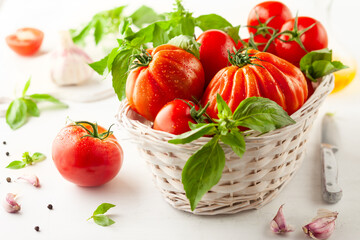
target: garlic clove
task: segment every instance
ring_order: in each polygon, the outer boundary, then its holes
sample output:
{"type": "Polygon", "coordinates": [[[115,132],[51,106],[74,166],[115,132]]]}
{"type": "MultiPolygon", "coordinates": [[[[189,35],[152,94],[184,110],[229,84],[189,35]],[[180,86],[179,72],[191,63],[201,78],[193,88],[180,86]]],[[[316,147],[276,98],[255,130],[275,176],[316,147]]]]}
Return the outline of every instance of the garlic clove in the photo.
{"type": "Polygon", "coordinates": [[[40,187],[40,183],[38,177],[34,175],[25,175],[17,178],[20,179],[21,179],[26,181],[36,187],[40,187]]]}
{"type": "Polygon", "coordinates": [[[91,58],[80,48],[74,44],[70,35],[71,34],[67,31],[60,32],[61,38],[61,46],[57,49],[51,54],[52,66],[50,72],[51,79],[58,85],[62,86],[71,85],[78,85],[82,84],[91,79],[95,71],[87,64],[92,62],[91,58]]]}
{"type": "Polygon", "coordinates": [[[294,231],[294,229],[291,225],[287,225],[285,219],[283,212],[283,208],[284,204],[282,205],[281,205],[276,215],[272,221],[271,222],[270,227],[273,232],[279,234],[281,234],[294,231]]]}
{"type": "Polygon", "coordinates": [[[5,200],[3,204],[4,209],[8,212],[11,213],[15,213],[19,211],[20,211],[21,207],[16,201],[15,198],[16,198],[16,194],[10,193],[9,192],[6,196],[5,200]]]}
{"type": "Polygon", "coordinates": [[[335,220],[337,219],[338,213],[336,212],[332,212],[328,210],[324,209],[319,209],[317,215],[312,221],[312,222],[304,226],[303,229],[304,233],[314,239],[323,240],[328,239],[332,234],[335,228],[335,220]]]}

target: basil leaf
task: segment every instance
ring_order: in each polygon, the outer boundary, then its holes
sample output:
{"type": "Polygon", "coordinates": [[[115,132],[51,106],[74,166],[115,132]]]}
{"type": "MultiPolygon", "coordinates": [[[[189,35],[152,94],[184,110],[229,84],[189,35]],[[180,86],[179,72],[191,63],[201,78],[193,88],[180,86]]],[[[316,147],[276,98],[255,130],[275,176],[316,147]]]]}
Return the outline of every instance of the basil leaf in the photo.
{"type": "Polygon", "coordinates": [[[248,127],[249,128],[259,132],[264,133],[292,124],[296,123],[277,103],[269,99],[260,97],[251,97],[242,101],[237,108],[233,114],[233,118],[236,122],[238,126],[248,127]]]}
{"type": "Polygon", "coordinates": [[[129,16],[132,20],[134,25],[140,28],[145,24],[147,23],[151,23],[162,19],[163,17],[155,12],[153,9],[147,6],[144,5],[139,8],[133,13],[129,16]]]}
{"type": "Polygon", "coordinates": [[[31,99],[23,99],[25,98],[21,99],[24,101],[27,107],[27,113],[32,116],[38,117],[40,116],[40,112],[35,102],[31,99]]]}
{"type": "Polygon", "coordinates": [[[100,60],[96,62],[91,63],[88,65],[100,75],[103,75],[107,67],[107,63],[108,61],[109,55],[100,60]]]}
{"type": "Polygon", "coordinates": [[[30,166],[33,162],[33,160],[30,155],[29,152],[24,152],[22,156],[22,161],[26,164],[30,164],[30,166]]]}
{"type": "Polygon", "coordinates": [[[102,203],[102,204],[98,206],[96,210],[94,211],[93,215],[103,214],[107,212],[109,209],[114,207],[117,206],[109,203],[102,203]]]}
{"type": "Polygon", "coordinates": [[[212,187],[218,183],[221,177],[223,169],[225,165],[225,156],[224,152],[221,147],[218,143],[219,137],[214,137],[206,144],[189,158],[184,167],[182,173],[182,181],[186,195],[190,202],[191,210],[195,209],[198,203],[206,192],[208,192],[212,187]]]}
{"type": "Polygon", "coordinates": [[[211,123],[202,126],[193,130],[189,131],[177,136],[167,142],[174,144],[182,144],[189,143],[205,135],[209,134],[214,133],[215,129],[215,127],[214,129],[215,124],[211,123]]]}
{"type": "Polygon", "coordinates": [[[341,63],[342,62],[336,61],[332,61],[332,51],[326,48],[324,49],[318,50],[307,53],[300,61],[300,67],[301,71],[305,73],[306,77],[310,79],[312,81],[316,82],[318,78],[322,77],[329,74],[346,68],[349,68],[341,63]]]}
{"type": "Polygon", "coordinates": [[[22,161],[14,161],[10,163],[6,168],[13,169],[20,169],[25,167],[26,165],[27,164],[22,161]]]}
{"type": "Polygon", "coordinates": [[[209,30],[212,29],[224,29],[227,27],[232,27],[231,22],[230,24],[227,20],[220,16],[216,14],[209,14],[207,15],[202,15],[196,18],[195,20],[196,26],[197,26],[203,31],[209,30]]]}
{"type": "Polygon", "coordinates": [[[114,221],[107,216],[103,215],[96,215],[91,217],[93,218],[95,223],[101,226],[109,226],[115,223],[114,221]]]}
{"type": "Polygon", "coordinates": [[[133,50],[131,49],[122,49],[117,55],[114,60],[112,64],[112,79],[113,87],[120,101],[124,99],[126,97],[125,92],[127,76],[128,76],[128,71],[130,63],[130,58],[133,54],[133,50]]]}
{"type": "Polygon", "coordinates": [[[31,76],[26,83],[23,90],[22,95],[23,98],[25,96],[28,89],[30,85],[31,80],[31,76]]]}
{"type": "Polygon", "coordinates": [[[72,39],[75,44],[81,43],[89,33],[94,24],[93,20],[92,22],[91,20],[82,30],[78,32],[75,30],[70,30],[71,36],[72,34],[72,39]]]}
{"type": "Polygon", "coordinates": [[[236,45],[239,42],[240,38],[239,34],[240,26],[240,25],[233,27],[231,26],[224,28],[224,32],[226,32],[234,41],[236,45]]]}
{"type": "Polygon", "coordinates": [[[227,118],[232,116],[232,112],[228,105],[227,104],[223,99],[220,94],[217,94],[217,101],[218,115],[219,119],[227,118]]]}
{"type": "Polygon", "coordinates": [[[94,27],[95,27],[94,34],[95,41],[96,45],[100,42],[103,36],[104,32],[104,26],[103,19],[99,19],[95,22],[94,27]]]}
{"type": "Polygon", "coordinates": [[[23,125],[25,124],[27,117],[27,108],[26,104],[23,99],[19,98],[12,101],[9,106],[6,113],[6,121],[9,126],[14,130],[19,128],[23,125]]]}
{"type": "Polygon", "coordinates": [[[241,158],[243,155],[246,149],[246,144],[244,138],[244,136],[238,131],[231,130],[233,131],[229,131],[226,135],[222,135],[220,139],[221,139],[221,141],[230,146],[235,153],[241,158]]]}
{"type": "Polygon", "coordinates": [[[169,44],[179,47],[183,49],[192,54],[199,59],[200,59],[200,55],[199,50],[200,44],[197,42],[196,41],[193,36],[190,36],[180,35],[171,39],[168,43],[169,44]]]}
{"type": "Polygon", "coordinates": [[[47,102],[51,102],[60,106],[63,107],[67,108],[68,106],[68,105],[62,102],[56,98],[48,94],[33,94],[29,96],[32,99],[38,102],[42,102],[46,101],[47,102]]]}
{"type": "Polygon", "coordinates": [[[156,47],[163,44],[167,43],[169,41],[169,37],[166,31],[166,27],[164,30],[159,23],[154,25],[153,37],[152,42],[153,42],[153,46],[156,47]]]}
{"type": "Polygon", "coordinates": [[[44,154],[37,152],[35,152],[32,156],[32,158],[31,156],[33,162],[38,162],[42,161],[46,159],[46,156],[44,154]]]}

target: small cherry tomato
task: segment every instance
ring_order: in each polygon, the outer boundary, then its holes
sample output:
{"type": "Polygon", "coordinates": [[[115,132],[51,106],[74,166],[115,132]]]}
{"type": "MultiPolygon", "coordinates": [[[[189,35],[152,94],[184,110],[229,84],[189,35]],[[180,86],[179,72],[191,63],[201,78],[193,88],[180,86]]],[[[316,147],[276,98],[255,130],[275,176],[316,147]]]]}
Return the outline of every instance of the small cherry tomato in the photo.
{"type": "Polygon", "coordinates": [[[15,52],[20,55],[25,56],[30,56],[36,53],[39,49],[42,43],[44,35],[43,32],[37,29],[33,28],[21,28],[16,31],[15,34],[10,35],[6,37],[6,41],[9,47],[15,52]]]}
{"type": "Polygon", "coordinates": [[[233,39],[226,33],[222,31],[218,30],[207,30],[200,35],[197,40],[201,45],[199,49],[200,55],[200,60],[203,66],[205,74],[205,88],[211,80],[219,70],[229,65],[228,56],[228,51],[233,52],[233,50],[236,45],[233,39]]]}
{"type": "Polygon", "coordinates": [[[282,58],[292,63],[297,66],[299,66],[299,63],[302,57],[308,52],[325,48],[328,46],[328,38],[327,33],[324,27],[321,23],[314,19],[309,17],[297,17],[297,24],[296,22],[296,18],[291,19],[284,23],[281,29],[281,32],[286,31],[290,31],[293,33],[286,33],[279,36],[275,41],[277,55],[282,58]],[[296,40],[300,41],[306,51],[300,45],[296,40]]]}
{"type": "Polygon", "coordinates": [[[98,186],[107,183],[116,176],[122,166],[123,158],[123,151],[121,147],[114,136],[111,131],[107,131],[102,127],[92,123],[83,121],[85,122],[77,122],[74,124],[64,127],[58,134],[52,144],[52,158],[59,172],[65,179],[78,185],[87,187],[92,186],[98,186]]]}
{"type": "Polygon", "coordinates": [[[189,122],[196,123],[195,119],[190,113],[193,106],[196,112],[200,108],[192,102],[187,100],[176,99],[166,104],[159,112],[156,117],[154,121],[154,129],[163,131],[177,135],[190,131],[189,122]]]}

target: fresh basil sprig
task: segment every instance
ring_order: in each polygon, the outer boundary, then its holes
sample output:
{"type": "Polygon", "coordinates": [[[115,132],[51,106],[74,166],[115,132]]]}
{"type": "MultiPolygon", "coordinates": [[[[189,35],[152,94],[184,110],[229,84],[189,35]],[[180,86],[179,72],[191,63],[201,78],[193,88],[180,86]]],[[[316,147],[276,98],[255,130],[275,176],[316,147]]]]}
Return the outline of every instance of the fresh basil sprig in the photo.
{"type": "MultiPolygon", "coordinates": [[[[181,35],[187,36],[188,38],[194,36],[196,26],[203,30],[214,29],[218,29],[226,31],[236,42],[239,38],[239,26],[234,27],[226,20],[220,16],[215,14],[203,15],[196,18],[183,7],[180,0],[176,0],[175,7],[173,12],[161,14],[157,21],[155,21],[137,31],[133,31],[133,26],[137,24],[134,20],[134,16],[123,19],[119,26],[121,36],[118,40],[119,46],[113,49],[109,55],[97,62],[90,64],[93,69],[101,75],[111,72],[114,89],[120,101],[125,98],[125,89],[126,81],[129,71],[129,67],[133,59],[131,56],[140,53],[142,48],[154,47],[171,42],[175,44],[173,39],[181,35]],[[211,24],[216,23],[216,25],[211,24]]],[[[195,44],[191,44],[190,49],[184,49],[197,56],[196,48],[195,44]]],[[[141,19],[138,13],[136,15],[137,22],[141,19]]]]}
{"type": "Polygon", "coordinates": [[[300,69],[311,81],[316,82],[318,78],[319,78],[337,71],[348,68],[349,67],[345,65],[338,61],[332,61],[332,50],[326,48],[324,49],[318,50],[307,53],[300,61],[300,69]]]}
{"type": "Polygon", "coordinates": [[[50,102],[55,104],[60,107],[67,108],[68,106],[57,99],[48,94],[38,94],[26,95],[28,88],[29,88],[31,79],[29,79],[26,83],[22,93],[22,96],[12,101],[9,106],[6,113],[6,121],[9,126],[14,130],[19,128],[26,123],[27,117],[29,116],[40,117],[40,111],[37,105],[38,102],[50,102]]]}
{"type": "Polygon", "coordinates": [[[102,204],[98,206],[91,217],[86,220],[88,220],[93,219],[95,223],[101,226],[109,226],[115,223],[114,221],[104,214],[111,208],[117,206],[109,203],[102,203],[102,204]]]}
{"type": "Polygon", "coordinates": [[[46,159],[46,157],[44,154],[37,152],[30,156],[29,152],[25,152],[22,156],[22,160],[20,162],[19,160],[11,162],[6,168],[13,169],[19,169],[23,168],[28,165],[32,165],[35,163],[42,161],[46,159]]]}
{"type": "Polygon", "coordinates": [[[169,143],[178,144],[182,144],[189,143],[205,135],[212,135],[211,140],[194,153],[187,161],[182,172],[182,181],[187,197],[190,202],[192,212],[193,211],[205,193],[218,183],[221,177],[223,169],[225,165],[225,155],[219,141],[231,147],[234,152],[241,158],[246,150],[245,141],[243,134],[239,129],[240,126],[249,128],[259,132],[264,133],[295,123],[295,121],[275,102],[267,98],[255,97],[248,98],[242,101],[233,113],[221,96],[217,95],[218,120],[214,120],[214,123],[201,123],[197,124],[189,123],[189,125],[192,130],[181,135],[179,135],[170,140],[169,143]]]}

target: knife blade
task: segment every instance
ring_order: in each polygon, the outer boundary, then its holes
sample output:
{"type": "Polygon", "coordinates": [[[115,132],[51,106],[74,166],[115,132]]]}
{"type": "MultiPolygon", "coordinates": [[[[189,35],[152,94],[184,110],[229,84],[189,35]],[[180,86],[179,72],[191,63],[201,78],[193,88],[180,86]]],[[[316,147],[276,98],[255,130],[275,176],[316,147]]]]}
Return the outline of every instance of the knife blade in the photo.
{"type": "Polygon", "coordinates": [[[342,190],[338,182],[338,165],[337,161],[335,157],[338,150],[339,142],[339,131],[335,120],[333,114],[325,114],[322,121],[322,130],[321,145],[322,179],[322,196],[325,201],[330,203],[334,203],[338,202],[341,198],[343,194],[342,190]]]}

